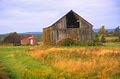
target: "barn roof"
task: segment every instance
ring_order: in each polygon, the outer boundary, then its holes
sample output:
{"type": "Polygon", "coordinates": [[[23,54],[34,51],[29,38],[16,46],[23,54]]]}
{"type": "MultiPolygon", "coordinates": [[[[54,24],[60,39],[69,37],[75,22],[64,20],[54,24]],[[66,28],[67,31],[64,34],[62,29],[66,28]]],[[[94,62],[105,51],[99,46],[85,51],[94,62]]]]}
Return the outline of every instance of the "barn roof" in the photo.
{"type": "Polygon", "coordinates": [[[30,34],[26,36],[21,36],[21,40],[31,37],[35,38],[34,37],[34,36],[30,34]]]}
{"type": "Polygon", "coordinates": [[[46,28],[48,28],[52,26],[58,22],[65,17],[70,13],[72,12],[76,17],[76,18],[80,18],[86,23],[91,26],[94,26],[92,24],[83,18],[75,12],[72,10],[70,10],[70,11],[58,20],[50,26],[46,28]]]}

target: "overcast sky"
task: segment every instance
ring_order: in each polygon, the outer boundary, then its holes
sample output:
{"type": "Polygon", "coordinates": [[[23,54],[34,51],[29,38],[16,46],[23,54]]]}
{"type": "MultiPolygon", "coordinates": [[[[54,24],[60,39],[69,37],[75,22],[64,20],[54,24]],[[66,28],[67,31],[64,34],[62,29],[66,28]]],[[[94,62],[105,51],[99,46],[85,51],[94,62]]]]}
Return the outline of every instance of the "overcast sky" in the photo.
{"type": "Polygon", "coordinates": [[[12,32],[16,32],[20,33],[25,32],[38,32],[42,31],[43,28],[48,26],[52,24],[60,18],[71,10],[75,11],[77,13],[89,22],[94,25],[94,28],[98,28],[102,25],[105,25],[106,28],[114,28],[120,25],[120,0],[0,0],[0,34],[12,32]]]}

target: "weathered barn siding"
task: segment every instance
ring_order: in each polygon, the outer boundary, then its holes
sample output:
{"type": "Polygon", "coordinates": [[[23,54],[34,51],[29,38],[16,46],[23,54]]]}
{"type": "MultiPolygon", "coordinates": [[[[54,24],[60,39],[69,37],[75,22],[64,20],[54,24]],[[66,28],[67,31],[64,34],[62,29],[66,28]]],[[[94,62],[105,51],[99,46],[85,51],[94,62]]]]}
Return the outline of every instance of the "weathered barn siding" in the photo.
{"type": "Polygon", "coordinates": [[[85,20],[80,16],[74,12],[72,11],[69,12],[69,13],[62,17],[62,18],[52,25],[48,27],[43,29],[43,39],[45,44],[58,44],[56,43],[63,39],[68,38],[72,38],[72,39],[81,41],[90,40],[92,39],[92,26],[93,28],[92,24],[91,24],[85,20]]]}

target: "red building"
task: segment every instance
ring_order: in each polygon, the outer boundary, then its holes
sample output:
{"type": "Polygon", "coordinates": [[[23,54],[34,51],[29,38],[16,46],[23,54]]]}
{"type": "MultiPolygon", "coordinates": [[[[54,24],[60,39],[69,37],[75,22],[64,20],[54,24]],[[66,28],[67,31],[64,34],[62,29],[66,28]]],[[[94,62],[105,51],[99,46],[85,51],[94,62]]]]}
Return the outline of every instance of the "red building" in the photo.
{"type": "Polygon", "coordinates": [[[35,45],[36,44],[36,40],[34,36],[32,35],[29,35],[21,37],[20,43],[22,44],[20,45],[35,45]]]}

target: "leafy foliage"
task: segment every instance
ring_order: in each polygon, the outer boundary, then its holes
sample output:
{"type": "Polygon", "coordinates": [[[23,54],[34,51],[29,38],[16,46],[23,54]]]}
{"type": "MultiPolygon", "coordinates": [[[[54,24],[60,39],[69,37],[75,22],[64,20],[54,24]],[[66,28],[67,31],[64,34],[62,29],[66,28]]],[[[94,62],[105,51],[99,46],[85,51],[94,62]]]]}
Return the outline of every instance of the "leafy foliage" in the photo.
{"type": "Polygon", "coordinates": [[[94,39],[93,37],[93,41],[96,42],[94,43],[99,42],[99,38],[98,34],[95,34],[94,39]]]}
{"type": "Polygon", "coordinates": [[[101,43],[92,41],[93,40],[81,41],[74,40],[70,38],[65,38],[67,39],[64,39],[58,42],[57,45],[60,46],[98,46],[103,45],[101,43]]]}
{"type": "Polygon", "coordinates": [[[104,25],[100,27],[98,33],[101,34],[105,34],[106,32],[105,26],[104,25]]]}
{"type": "Polygon", "coordinates": [[[120,37],[120,26],[116,27],[114,31],[114,35],[120,37]]]}
{"type": "Polygon", "coordinates": [[[3,43],[12,43],[14,45],[20,45],[20,39],[21,37],[16,33],[13,33],[9,34],[9,35],[5,37],[3,41],[5,42],[3,43]]]}
{"type": "Polygon", "coordinates": [[[104,35],[101,37],[101,42],[104,43],[106,43],[106,39],[104,35]]]}
{"type": "Polygon", "coordinates": [[[57,44],[59,46],[71,46],[75,45],[75,40],[74,40],[70,38],[68,38],[60,40],[57,44]]]}

